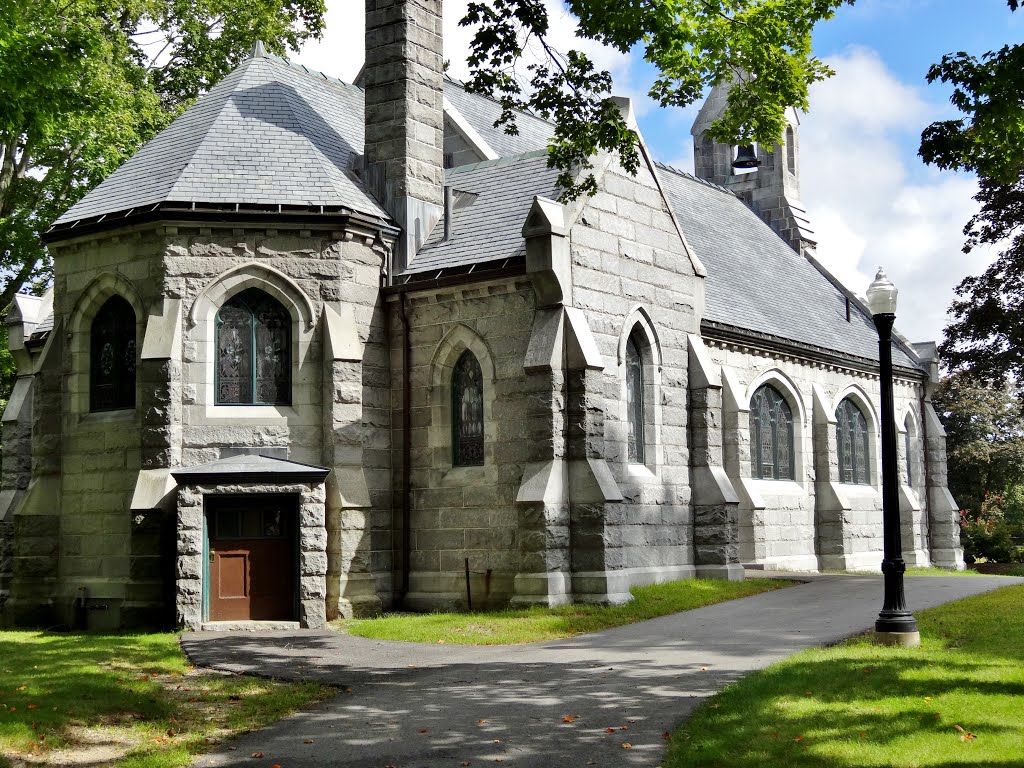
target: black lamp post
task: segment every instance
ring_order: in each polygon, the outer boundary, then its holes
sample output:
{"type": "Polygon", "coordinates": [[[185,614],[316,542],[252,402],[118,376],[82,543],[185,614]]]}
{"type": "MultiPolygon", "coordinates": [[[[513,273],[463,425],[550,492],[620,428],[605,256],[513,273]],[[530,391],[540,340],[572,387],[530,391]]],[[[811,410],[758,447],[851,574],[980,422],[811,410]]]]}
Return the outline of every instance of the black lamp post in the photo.
{"type": "Polygon", "coordinates": [[[905,605],[903,577],[906,568],[902,553],[899,508],[897,458],[891,341],[896,307],[897,290],[880,267],[875,278],[867,290],[867,300],[879,337],[881,408],[882,509],[883,515],[884,555],[881,567],[884,578],[884,603],[875,625],[876,642],[881,644],[916,646],[920,641],[916,621],[905,605]]]}

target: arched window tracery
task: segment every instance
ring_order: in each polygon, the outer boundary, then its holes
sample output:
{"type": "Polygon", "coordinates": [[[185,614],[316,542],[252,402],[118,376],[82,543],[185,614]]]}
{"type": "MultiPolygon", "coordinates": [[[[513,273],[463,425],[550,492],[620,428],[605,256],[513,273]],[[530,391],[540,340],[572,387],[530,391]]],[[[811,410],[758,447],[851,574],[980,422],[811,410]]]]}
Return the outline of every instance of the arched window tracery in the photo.
{"type": "Polygon", "coordinates": [[[837,424],[837,443],[840,478],[840,482],[854,484],[870,484],[868,431],[866,418],[858,405],[851,398],[845,398],[839,405],[836,412],[837,424]]]}
{"type": "Polygon", "coordinates": [[[767,383],[754,392],[751,402],[749,420],[751,448],[751,471],[753,478],[794,480],[794,437],[792,412],[790,406],[776,388],[767,383]]]}
{"type": "Polygon", "coordinates": [[[452,371],[452,432],[453,466],[476,466],[484,464],[483,376],[479,362],[471,351],[467,350],[461,354],[452,371]]]}
{"type": "Polygon", "coordinates": [[[629,463],[643,464],[645,460],[644,405],[644,361],[634,333],[627,339],[625,350],[626,399],[627,421],[627,459],[629,463]]]}
{"type": "Polygon", "coordinates": [[[103,304],[93,319],[90,330],[90,411],[103,411],[135,408],[135,399],[137,358],[136,341],[136,319],[134,310],[128,301],[120,296],[114,295],[103,304]]]}
{"type": "Polygon", "coordinates": [[[216,404],[289,404],[291,400],[291,318],[288,312],[276,299],[256,288],[251,288],[234,296],[221,307],[216,316],[216,404]]]}

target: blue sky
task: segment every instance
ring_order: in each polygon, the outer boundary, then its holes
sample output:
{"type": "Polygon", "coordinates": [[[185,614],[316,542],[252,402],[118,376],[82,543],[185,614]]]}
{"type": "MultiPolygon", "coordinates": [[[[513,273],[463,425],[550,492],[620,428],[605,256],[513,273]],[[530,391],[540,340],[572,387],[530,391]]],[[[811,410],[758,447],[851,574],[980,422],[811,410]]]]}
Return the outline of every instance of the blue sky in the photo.
{"type": "MultiPolygon", "coordinates": [[[[946,87],[925,83],[926,69],[945,53],[962,49],[977,55],[1023,38],[1024,10],[1011,15],[1005,0],[859,0],[855,6],[841,8],[832,20],[818,26],[814,50],[836,70],[837,76],[812,88],[810,113],[801,116],[801,196],[819,237],[818,258],[852,289],[862,293],[879,265],[883,265],[900,290],[899,328],[913,340],[940,340],[955,285],[966,275],[979,273],[996,255],[992,250],[961,254],[962,227],[977,208],[971,198],[977,186],[969,175],[940,172],[921,163],[916,154],[921,130],[931,121],[952,115],[946,87]]],[[[640,57],[600,50],[587,42],[584,50],[613,73],[616,93],[632,97],[643,137],[658,159],[692,171],[692,145],[688,131],[698,108],[662,110],[645,95],[653,74],[640,57]]],[[[308,45],[296,59],[311,67],[350,81],[362,62],[363,3],[356,0],[328,0],[327,32],[323,42],[308,45]]],[[[464,76],[468,33],[456,25],[466,0],[445,0],[445,49],[453,76],[464,76]]],[[[563,49],[575,44],[573,20],[561,11],[558,0],[547,0],[553,21],[552,40],[563,49]]]]}

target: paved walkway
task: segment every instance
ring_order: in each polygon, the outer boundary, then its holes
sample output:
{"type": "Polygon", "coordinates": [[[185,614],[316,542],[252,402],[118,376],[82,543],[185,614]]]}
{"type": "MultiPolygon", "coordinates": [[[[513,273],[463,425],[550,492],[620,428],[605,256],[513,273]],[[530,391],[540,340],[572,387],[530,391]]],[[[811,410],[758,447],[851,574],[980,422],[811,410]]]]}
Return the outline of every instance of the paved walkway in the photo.
{"type": "MultiPolygon", "coordinates": [[[[881,577],[825,576],[797,586],[572,639],[519,646],[472,647],[376,641],[318,631],[250,633],[190,633],[181,638],[185,651],[197,665],[289,679],[317,680],[342,686],[346,691],[321,705],[241,738],[198,760],[195,766],[281,766],[285,768],[426,768],[501,764],[518,768],[658,766],[665,749],[662,734],[673,729],[705,698],[750,671],[761,668],[806,647],[831,644],[872,626],[882,599],[881,577]],[[264,752],[264,759],[253,760],[253,752],[264,752]]],[[[905,580],[908,605],[917,610],[1024,580],[994,577],[912,577],[905,580]]]]}

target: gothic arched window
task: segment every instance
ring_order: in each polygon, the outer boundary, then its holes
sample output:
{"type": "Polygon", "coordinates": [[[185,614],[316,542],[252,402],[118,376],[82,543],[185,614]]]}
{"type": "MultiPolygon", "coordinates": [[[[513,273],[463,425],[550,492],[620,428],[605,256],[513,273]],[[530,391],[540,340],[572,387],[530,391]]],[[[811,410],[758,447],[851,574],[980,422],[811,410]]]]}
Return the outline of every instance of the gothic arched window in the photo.
{"type": "Polygon", "coordinates": [[[787,168],[790,173],[796,174],[796,157],[795,134],[792,126],[787,126],[785,134],[787,161],[787,168]]]}
{"type": "Polygon", "coordinates": [[[905,451],[906,473],[906,486],[913,486],[913,454],[912,449],[913,441],[912,436],[913,424],[909,416],[905,420],[904,444],[905,451]]]}
{"type": "Polygon", "coordinates": [[[770,385],[765,385],[756,390],[752,398],[749,419],[751,450],[751,472],[753,477],[765,479],[794,479],[794,441],[792,413],[789,405],[778,391],[770,385]]]}
{"type": "Polygon", "coordinates": [[[454,367],[452,375],[452,432],[453,466],[475,466],[484,464],[483,379],[480,364],[472,352],[466,350],[459,358],[454,367]]]}
{"type": "Polygon", "coordinates": [[[626,340],[626,459],[631,464],[644,464],[644,361],[640,353],[640,345],[636,343],[633,333],[626,340]]]}
{"type": "Polygon", "coordinates": [[[852,399],[846,397],[839,405],[836,415],[837,419],[837,442],[840,482],[855,484],[869,484],[870,480],[868,468],[869,458],[867,421],[862,411],[852,399]]]}
{"type": "Polygon", "coordinates": [[[114,295],[104,303],[93,319],[90,331],[90,411],[100,411],[135,408],[136,359],[136,320],[134,311],[128,301],[120,296],[114,295]]]}
{"type": "Polygon", "coordinates": [[[216,318],[216,404],[289,404],[291,400],[291,316],[278,301],[259,289],[252,288],[237,294],[221,307],[216,318]]]}

